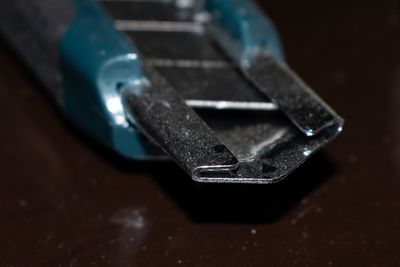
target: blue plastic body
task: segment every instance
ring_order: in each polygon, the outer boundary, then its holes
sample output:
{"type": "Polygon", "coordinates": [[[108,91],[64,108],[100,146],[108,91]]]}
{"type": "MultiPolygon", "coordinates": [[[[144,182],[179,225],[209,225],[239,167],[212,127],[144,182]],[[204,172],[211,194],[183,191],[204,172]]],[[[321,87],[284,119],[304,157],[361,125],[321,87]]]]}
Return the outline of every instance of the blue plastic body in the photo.
{"type": "Polygon", "coordinates": [[[139,136],[137,130],[129,124],[125,116],[118,88],[125,84],[132,84],[140,87],[142,76],[138,56],[131,44],[114,28],[112,22],[104,12],[96,3],[86,0],[76,0],[76,15],[60,43],[60,52],[63,80],[63,107],[66,115],[86,131],[124,156],[136,159],[145,159],[153,157],[139,136]]]}
{"type": "MultiPolygon", "coordinates": [[[[62,105],[66,115],[87,132],[125,157],[142,160],[158,158],[162,155],[161,151],[155,148],[139,134],[138,129],[127,121],[119,89],[122,85],[129,84],[140,87],[143,81],[138,54],[132,44],[127,41],[123,35],[114,28],[111,20],[97,4],[89,0],[75,0],[76,8],[76,14],[69,27],[60,42],[60,57],[63,80],[63,88],[62,105]]],[[[207,0],[205,8],[215,17],[219,26],[227,32],[231,40],[235,40],[231,45],[227,43],[228,51],[243,64],[250,64],[252,57],[262,48],[267,48],[276,56],[283,59],[283,54],[277,33],[269,20],[265,18],[255,5],[247,0],[207,0]]]]}
{"type": "Polygon", "coordinates": [[[251,65],[253,58],[266,49],[279,59],[284,60],[284,54],[280,40],[276,30],[273,24],[251,0],[206,0],[205,7],[211,14],[214,21],[217,32],[216,36],[228,51],[232,57],[245,66],[251,65]]]}

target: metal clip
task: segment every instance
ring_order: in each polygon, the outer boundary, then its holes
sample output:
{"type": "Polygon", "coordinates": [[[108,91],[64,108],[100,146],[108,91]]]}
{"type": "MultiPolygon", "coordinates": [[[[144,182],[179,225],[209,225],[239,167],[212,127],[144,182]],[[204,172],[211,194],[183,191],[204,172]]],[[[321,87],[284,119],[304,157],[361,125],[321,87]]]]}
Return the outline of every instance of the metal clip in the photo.
{"type": "MultiPolygon", "coordinates": [[[[165,11],[162,18],[154,21],[122,20],[117,15],[116,26],[128,36],[141,53],[143,74],[146,79],[140,86],[127,84],[121,90],[127,116],[131,123],[136,125],[168,154],[195,180],[201,182],[270,183],[278,181],[285,177],[317,150],[331,140],[342,130],[343,120],[306,85],[282,60],[282,53],[276,49],[278,41],[269,21],[248,1],[213,1],[209,0],[200,13],[198,9],[181,9],[162,3],[165,11]],[[199,14],[207,14],[207,20],[195,21],[199,14]]],[[[140,9],[148,14],[153,19],[152,10],[140,9]]]]}

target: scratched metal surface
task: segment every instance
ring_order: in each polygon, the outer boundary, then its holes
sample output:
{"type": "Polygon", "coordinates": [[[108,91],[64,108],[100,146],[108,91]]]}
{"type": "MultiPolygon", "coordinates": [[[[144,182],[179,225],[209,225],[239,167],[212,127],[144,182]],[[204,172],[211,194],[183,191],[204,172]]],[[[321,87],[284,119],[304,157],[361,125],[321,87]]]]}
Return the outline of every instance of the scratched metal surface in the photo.
{"type": "Polygon", "coordinates": [[[142,164],[124,160],[92,142],[62,119],[38,85],[2,43],[0,51],[0,110],[2,126],[0,133],[0,266],[293,266],[396,266],[400,264],[399,248],[400,224],[400,68],[399,8],[397,1],[370,1],[336,2],[328,6],[320,1],[307,1],[296,4],[292,1],[277,1],[263,5],[280,30],[291,66],[346,119],[344,134],[291,175],[287,181],[273,185],[214,185],[193,183],[179,167],[168,163],[142,164]]]}

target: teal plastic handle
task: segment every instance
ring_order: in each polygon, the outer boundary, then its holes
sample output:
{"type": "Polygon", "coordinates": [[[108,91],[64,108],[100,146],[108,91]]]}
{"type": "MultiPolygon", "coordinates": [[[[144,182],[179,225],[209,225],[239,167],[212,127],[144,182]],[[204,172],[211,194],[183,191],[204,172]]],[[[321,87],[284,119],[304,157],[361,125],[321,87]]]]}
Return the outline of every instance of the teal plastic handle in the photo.
{"type": "Polygon", "coordinates": [[[266,49],[276,57],[284,61],[285,59],[279,36],[273,24],[251,0],[206,0],[206,8],[211,14],[215,22],[216,36],[230,55],[243,65],[250,66],[253,58],[266,49]]]}
{"type": "Polygon", "coordinates": [[[114,27],[111,20],[97,4],[88,0],[75,0],[76,12],[75,16],[60,42],[60,53],[63,82],[63,109],[68,117],[78,124],[83,129],[124,156],[140,160],[149,159],[160,156],[162,152],[141,137],[137,129],[127,121],[119,90],[121,86],[128,84],[137,87],[141,86],[143,80],[138,55],[132,45],[114,27]]]}

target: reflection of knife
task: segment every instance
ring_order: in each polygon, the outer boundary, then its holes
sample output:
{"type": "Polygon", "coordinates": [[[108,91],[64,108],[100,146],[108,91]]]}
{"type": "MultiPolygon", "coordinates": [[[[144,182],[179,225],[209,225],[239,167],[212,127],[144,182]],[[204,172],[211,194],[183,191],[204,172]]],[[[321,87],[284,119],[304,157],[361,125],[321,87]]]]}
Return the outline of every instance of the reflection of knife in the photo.
{"type": "Polygon", "coordinates": [[[0,3],[0,28],[7,39],[52,95],[65,115],[86,131],[124,156],[140,160],[165,158],[158,145],[197,181],[218,182],[271,183],[284,178],[314,152],[337,135],[342,129],[343,120],[292,72],[285,63],[278,38],[273,26],[254,4],[245,0],[203,0],[104,1],[97,3],[86,0],[46,0],[24,1],[19,0],[0,3]]]}

